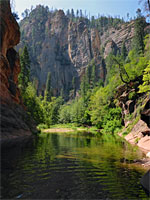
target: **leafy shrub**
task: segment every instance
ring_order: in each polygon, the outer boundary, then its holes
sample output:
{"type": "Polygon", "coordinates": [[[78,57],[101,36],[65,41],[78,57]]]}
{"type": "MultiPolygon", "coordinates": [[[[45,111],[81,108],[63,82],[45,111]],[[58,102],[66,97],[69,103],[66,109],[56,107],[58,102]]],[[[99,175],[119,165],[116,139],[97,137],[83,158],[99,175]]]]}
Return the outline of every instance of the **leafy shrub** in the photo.
{"type": "Polygon", "coordinates": [[[132,92],[130,92],[128,96],[128,99],[131,100],[135,99],[136,95],[136,92],[134,91],[132,92]]]}
{"type": "Polygon", "coordinates": [[[37,127],[38,130],[47,129],[49,127],[45,124],[39,124],[37,127]]]}

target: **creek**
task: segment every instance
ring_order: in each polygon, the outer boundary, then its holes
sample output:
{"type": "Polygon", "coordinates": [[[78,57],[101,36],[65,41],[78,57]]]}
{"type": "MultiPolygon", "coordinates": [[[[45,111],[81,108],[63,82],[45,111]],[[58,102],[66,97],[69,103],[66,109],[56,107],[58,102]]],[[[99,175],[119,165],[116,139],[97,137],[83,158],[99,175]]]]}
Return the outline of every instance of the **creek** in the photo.
{"type": "Polygon", "coordinates": [[[53,133],[47,134],[42,133],[38,137],[31,140],[25,144],[19,145],[10,149],[3,149],[1,153],[1,198],[4,199],[116,199],[141,199],[148,198],[140,183],[141,178],[145,172],[143,169],[133,164],[133,160],[142,158],[143,154],[137,147],[133,147],[118,136],[107,135],[93,136],[85,133],[81,134],[74,133],[70,134],[60,133],[53,133]]]}

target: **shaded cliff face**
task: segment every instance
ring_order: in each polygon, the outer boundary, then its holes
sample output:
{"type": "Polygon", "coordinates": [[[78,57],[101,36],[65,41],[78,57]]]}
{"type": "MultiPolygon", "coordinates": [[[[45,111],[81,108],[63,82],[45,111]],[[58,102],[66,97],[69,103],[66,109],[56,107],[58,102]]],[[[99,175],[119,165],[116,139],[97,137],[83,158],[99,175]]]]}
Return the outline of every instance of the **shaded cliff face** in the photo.
{"type": "Polygon", "coordinates": [[[18,75],[20,71],[19,60],[18,53],[12,48],[19,43],[20,38],[20,34],[19,27],[17,23],[11,13],[9,2],[10,1],[0,1],[0,14],[1,18],[0,25],[1,29],[0,30],[1,34],[0,53],[0,72],[1,84],[0,97],[2,102],[10,101],[14,101],[20,104],[20,100],[19,96],[20,96],[19,90],[17,86],[18,79],[18,75]]]}
{"type": "Polygon", "coordinates": [[[66,96],[73,87],[72,84],[73,77],[75,77],[76,88],[79,89],[81,79],[87,67],[91,61],[95,63],[96,67],[96,80],[100,80],[104,81],[106,74],[105,64],[104,60],[112,50],[116,54],[120,51],[123,41],[125,41],[126,48],[129,50],[131,46],[131,41],[133,37],[134,33],[134,20],[130,23],[121,23],[117,28],[113,27],[109,27],[101,36],[101,30],[98,28],[93,28],[88,19],[82,18],[75,18],[72,20],[67,17],[62,10],[51,12],[49,11],[48,7],[44,8],[45,7],[39,5],[35,9],[31,11],[29,15],[24,18],[20,23],[21,35],[21,41],[18,47],[18,49],[23,47],[25,43],[27,44],[31,59],[32,79],[36,78],[38,83],[38,91],[43,94],[45,87],[48,72],[50,71],[52,78],[51,83],[53,90],[53,95],[59,95],[62,91],[66,96]]]}
{"type": "Polygon", "coordinates": [[[20,66],[18,53],[12,48],[19,43],[20,38],[20,34],[19,27],[12,14],[11,13],[10,5],[9,1],[1,0],[0,3],[0,30],[1,39],[0,48],[0,78],[1,82],[0,87],[1,114],[1,137],[0,142],[4,142],[6,140],[20,137],[21,136],[31,135],[31,130],[30,132],[29,124],[24,120],[29,118],[28,117],[25,112],[21,101],[20,92],[17,85],[18,83],[18,75],[20,71],[20,66]]]}
{"type": "Polygon", "coordinates": [[[58,96],[62,90],[66,96],[72,88],[72,83],[73,77],[75,77],[76,83],[76,88],[79,88],[81,78],[84,73],[86,68],[92,59],[96,60],[95,61],[97,73],[97,79],[102,79],[104,82],[105,76],[105,66],[102,58],[100,54],[100,37],[98,31],[95,29],[88,29],[86,20],[79,20],[75,23],[67,18],[62,10],[51,13],[45,8],[41,6],[37,6],[37,8],[30,13],[29,17],[27,17],[21,21],[20,26],[22,34],[21,42],[18,48],[22,47],[26,41],[29,51],[31,58],[32,78],[38,78],[38,90],[40,93],[44,91],[48,72],[51,71],[53,94],[58,96]]]}

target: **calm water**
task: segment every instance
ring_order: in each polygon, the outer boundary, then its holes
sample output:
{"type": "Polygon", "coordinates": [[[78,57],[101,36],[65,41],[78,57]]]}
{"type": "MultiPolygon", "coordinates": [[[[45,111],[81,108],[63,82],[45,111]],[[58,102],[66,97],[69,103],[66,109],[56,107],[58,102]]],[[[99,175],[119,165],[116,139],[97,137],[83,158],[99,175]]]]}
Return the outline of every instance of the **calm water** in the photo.
{"type": "Polygon", "coordinates": [[[1,182],[1,198],[4,199],[61,199],[118,199],[145,199],[147,197],[140,184],[140,179],[145,172],[141,169],[133,167],[130,163],[135,159],[142,157],[142,154],[119,138],[115,136],[101,136],[97,138],[95,137],[82,135],[52,134],[42,134],[37,138],[23,146],[19,146],[6,151],[2,151],[1,182]]]}

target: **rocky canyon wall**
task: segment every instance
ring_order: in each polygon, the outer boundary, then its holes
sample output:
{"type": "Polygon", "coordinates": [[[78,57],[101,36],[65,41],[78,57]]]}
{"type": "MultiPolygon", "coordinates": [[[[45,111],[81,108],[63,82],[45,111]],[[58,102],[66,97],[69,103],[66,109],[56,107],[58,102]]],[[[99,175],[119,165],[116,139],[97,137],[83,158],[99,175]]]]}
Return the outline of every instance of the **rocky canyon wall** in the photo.
{"type": "Polygon", "coordinates": [[[126,43],[126,47],[128,51],[131,46],[131,41],[133,37],[134,33],[134,21],[128,23],[120,24],[117,28],[111,27],[101,35],[99,28],[93,28],[89,25],[90,21],[86,18],[77,18],[71,19],[65,15],[65,13],[61,10],[50,12],[48,7],[44,7],[40,5],[34,9],[20,22],[21,36],[21,41],[19,45],[18,44],[18,49],[23,47],[26,44],[28,48],[30,56],[32,73],[31,72],[32,79],[36,79],[38,84],[38,90],[41,95],[44,92],[46,83],[47,75],[50,70],[52,82],[53,94],[57,96],[60,95],[61,91],[67,96],[72,88],[73,88],[72,83],[73,77],[75,80],[76,88],[79,89],[80,82],[85,71],[87,67],[91,61],[95,63],[96,69],[96,79],[104,82],[106,75],[105,59],[109,53],[113,51],[117,54],[118,50],[120,53],[121,46],[124,40],[126,43]]]}
{"type": "Polygon", "coordinates": [[[63,91],[66,97],[72,87],[72,83],[73,77],[75,78],[76,88],[79,88],[80,81],[82,76],[85,72],[86,68],[91,61],[94,60],[96,67],[96,71],[97,79],[104,81],[106,71],[102,56],[100,54],[100,49],[101,43],[99,34],[97,29],[89,29],[87,25],[87,21],[84,19],[76,21],[72,21],[66,16],[62,10],[51,13],[43,7],[39,5],[29,15],[29,16],[23,19],[20,24],[22,35],[21,39],[21,43],[19,44],[18,49],[27,43],[31,58],[32,78],[36,78],[38,81],[38,90],[41,94],[44,90],[48,72],[51,71],[53,94],[56,95],[60,95],[60,91],[63,91]]]}
{"type": "Polygon", "coordinates": [[[1,105],[0,109],[1,119],[1,136],[0,140],[2,144],[5,141],[13,138],[17,138],[23,136],[31,135],[31,127],[34,129],[26,120],[28,117],[22,104],[20,93],[18,86],[18,75],[20,71],[20,66],[19,57],[18,53],[14,50],[14,46],[18,44],[20,40],[20,34],[19,27],[16,21],[11,12],[10,4],[9,0],[0,0],[0,33],[1,37],[0,50],[0,101],[1,105]]]}

